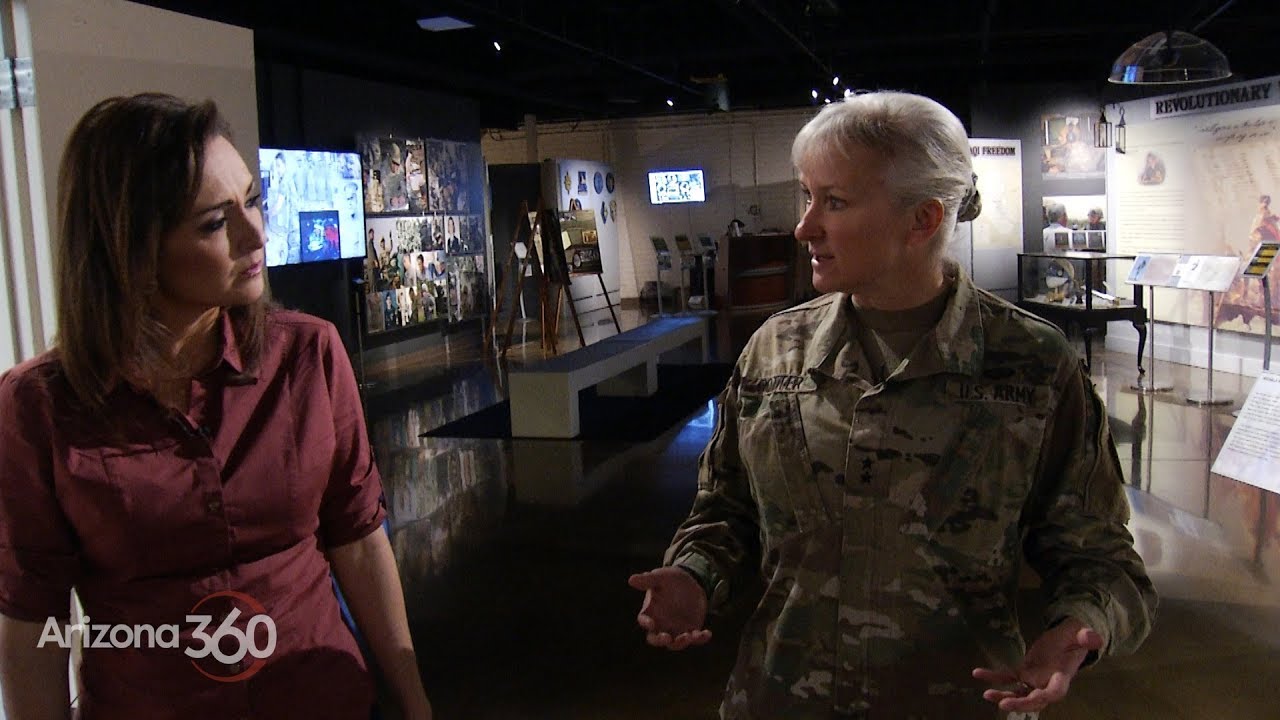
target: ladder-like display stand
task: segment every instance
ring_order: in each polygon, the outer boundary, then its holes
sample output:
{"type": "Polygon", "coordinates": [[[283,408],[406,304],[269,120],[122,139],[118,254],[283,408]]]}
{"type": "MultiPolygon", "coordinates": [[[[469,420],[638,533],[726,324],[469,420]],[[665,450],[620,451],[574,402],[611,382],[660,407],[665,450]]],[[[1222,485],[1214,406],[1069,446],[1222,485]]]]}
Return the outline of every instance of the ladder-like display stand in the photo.
{"type": "MultiPolygon", "coordinates": [[[[542,202],[539,198],[537,205],[537,212],[531,216],[527,201],[521,201],[518,212],[507,263],[507,267],[515,273],[511,281],[514,286],[510,314],[502,341],[498,349],[500,357],[504,356],[510,347],[518,308],[523,317],[523,299],[522,290],[525,277],[531,272],[541,284],[545,278],[537,247],[538,228],[537,224],[542,216],[542,202]],[[517,248],[522,243],[526,249],[525,257],[520,257],[517,248]]],[[[507,282],[504,277],[504,282],[497,287],[492,320],[489,327],[498,328],[505,302],[505,290],[507,282]]],[[[546,331],[545,325],[542,331],[545,337],[546,331]]]]}

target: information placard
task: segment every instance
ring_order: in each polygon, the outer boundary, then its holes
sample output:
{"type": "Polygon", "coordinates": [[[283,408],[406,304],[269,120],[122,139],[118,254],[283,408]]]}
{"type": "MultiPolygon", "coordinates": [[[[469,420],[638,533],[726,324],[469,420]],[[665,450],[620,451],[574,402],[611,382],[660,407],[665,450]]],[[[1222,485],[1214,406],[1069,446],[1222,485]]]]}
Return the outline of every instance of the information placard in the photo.
{"type": "Polygon", "coordinates": [[[1265,372],[1258,377],[1212,467],[1212,472],[1276,493],[1280,493],[1280,374],[1265,372]]]}
{"type": "Polygon", "coordinates": [[[1242,273],[1243,277],[1260,278],[1265,277],[1280,249],[1280,243],[1263,242],[1259,244],[1252,257],[1242,273]]]}
{"type": "Polygon", "coordinates": [[[1153,254],[1138,254],[1125,282],[1132,284],[1214,292],[1226,292],[1240,272],[1240,258],[1233,256],[1153,254]]]}

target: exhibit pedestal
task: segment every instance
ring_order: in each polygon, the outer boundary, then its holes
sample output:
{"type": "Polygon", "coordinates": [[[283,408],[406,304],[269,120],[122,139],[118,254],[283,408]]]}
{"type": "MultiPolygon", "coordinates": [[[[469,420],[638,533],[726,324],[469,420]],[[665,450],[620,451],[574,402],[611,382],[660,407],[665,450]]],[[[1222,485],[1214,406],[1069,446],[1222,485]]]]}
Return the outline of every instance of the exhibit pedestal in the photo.
{"type": "Polygon", "coordinates": [[[1213,389],[1214,357],[1214,340],[1216,332],[1213,319],[1213,309],[1215,305],[1216,293],[1208,290],[1210,319],[1208,325],[1208,362],[1206,391],[1202,393],[1187,393],[1186,402],[1199,406],[1213,406],[1230,404],[1234,398],[1215,395],[1213,389]]]}
{"type": "Polygon", "coordinates": [[[655,289],[658,311],[652,318],[665,318],[674,317],[673,313],[664,312],[663,300],[662,271],[672,269],[671,253],[664,239],[653,235],[650,239],[655,249],[655,256],[656,272],[655,289]]]}
{"type": "Polygon", "coordinates": [[[709,289],[711,286],[711,264],[713,257],[713,253],[707,252],[701,253],[703,281],[702,308],[690,312],[691,315],[705,317],[715,316],[718,312],[712,308],[712,297],[709,289]]]}

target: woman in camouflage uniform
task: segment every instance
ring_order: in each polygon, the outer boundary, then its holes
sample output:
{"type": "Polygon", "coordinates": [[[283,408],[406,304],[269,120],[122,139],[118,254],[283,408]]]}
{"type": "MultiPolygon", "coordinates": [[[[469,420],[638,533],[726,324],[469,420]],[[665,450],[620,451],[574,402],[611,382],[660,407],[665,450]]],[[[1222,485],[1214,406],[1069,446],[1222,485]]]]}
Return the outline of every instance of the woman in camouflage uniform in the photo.
{"type": "Polygon", "coordinates": [[[1147,635],[1156,597],[1127,530],[1128,509],[1103,407],[1070,344],[1056,328],[979,289],[944,252],[958,221],[972,220],[981,209],[966,136],[959,119],[933,100],[901,93],[869,93],[827,106],[797,135],[792,154],[808,204],[794,234],[811,253],[814,285],[824,296],[771,317],[749,342],[721,399],[721,411],[711,442],[701,458],[697,498],[659,569],[631,577],[632,586],[647,593],[638,620],[651,645],[678,650],[710,640],[704,619],[743,587],[744,572],[761,572],[766,589],[746,627],[721,710],[723,718],[992,718],[1011,711],[1034,712],[1063,699],[1078,669],[1102,655],[1132,652],[1147,635]],[[1042,578],[1043,629],[1028,648],[1021,633],[1017,597],[1024,562],[1042,578]]]}

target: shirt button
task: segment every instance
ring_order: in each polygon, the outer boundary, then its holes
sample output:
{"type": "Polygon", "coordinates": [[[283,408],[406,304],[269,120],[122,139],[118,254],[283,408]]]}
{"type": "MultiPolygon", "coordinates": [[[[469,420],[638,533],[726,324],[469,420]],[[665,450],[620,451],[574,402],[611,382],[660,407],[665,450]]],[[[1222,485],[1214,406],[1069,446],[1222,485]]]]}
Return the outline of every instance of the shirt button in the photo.
{"type": "Polygon", "coordinates": [[[208,511],[211,513],[218,513],[222,507],[222,502],[218,499],[213,499],[208,501],[206,506],[208,511]]]}

